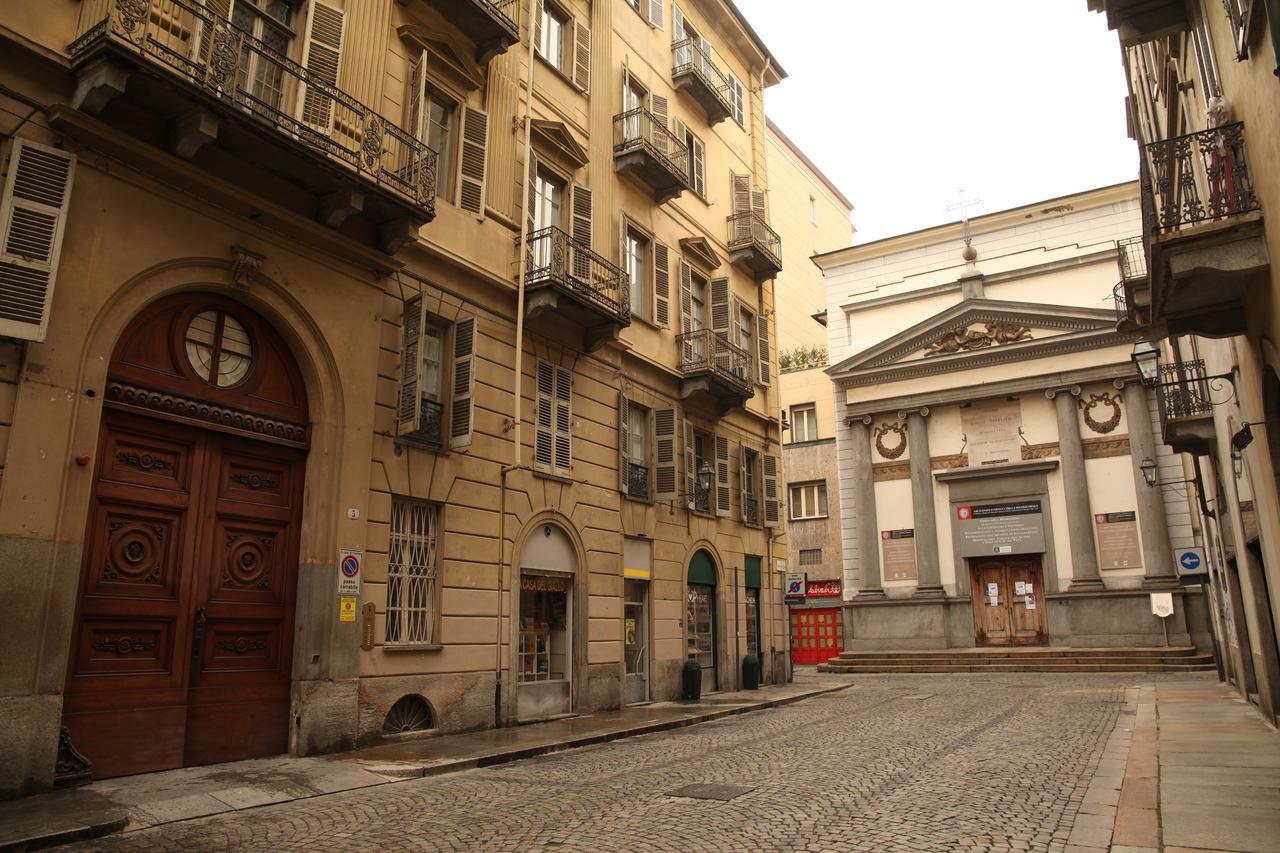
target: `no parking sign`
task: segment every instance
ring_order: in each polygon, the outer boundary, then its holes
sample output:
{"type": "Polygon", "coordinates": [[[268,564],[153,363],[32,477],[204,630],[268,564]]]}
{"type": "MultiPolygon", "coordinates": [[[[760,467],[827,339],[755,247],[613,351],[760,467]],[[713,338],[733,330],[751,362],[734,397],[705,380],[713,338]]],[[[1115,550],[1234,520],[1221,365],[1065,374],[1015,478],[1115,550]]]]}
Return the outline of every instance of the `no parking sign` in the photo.
{"type": "Polygon", "coordinates": [[[359,596],[361,584],[363,553],[359,551],[349,550],[340,550],[339,554],[338,579],[338,595],[343,596],[359,596]]]}

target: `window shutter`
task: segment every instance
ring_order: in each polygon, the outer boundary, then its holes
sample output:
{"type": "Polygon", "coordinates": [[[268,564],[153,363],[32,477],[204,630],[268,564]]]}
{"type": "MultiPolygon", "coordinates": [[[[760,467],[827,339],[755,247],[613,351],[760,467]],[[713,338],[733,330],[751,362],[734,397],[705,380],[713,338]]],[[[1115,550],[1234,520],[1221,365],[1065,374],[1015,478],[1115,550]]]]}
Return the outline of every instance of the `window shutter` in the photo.
{"type": "Polygon", "coordinates": [[[684,18],[683,12],[678,6],[672,3],[672,39],[674,43],[685,39],[684,18]]]}
{"type": "Polygon", "coordinates": [[[453,356],[453,389],[451,405],[450,448],[469,445],[472,441],[474,414],[474,381],[477,320],[472,316],[455,322],[453,356]]]}
{"type": "Polygon", "coordinates": [[[751,205],[753,212],[766,222],[768,221],[767,198],[766,191],[761,189],[751,189],[751,205]]]}
{"type": "MultiPolygon", "coordinates": [[[[686,261],[681,258],[678,262],[678,272],[680,292],[680,300],[681,322],[680,331],[682,335],[689,335],[694,331],[692,313],[692,269],[686,261]]],[[[681,357],[686,362],[693,360],[694,340],[690,336],[684,338],[681,357]]]]}
{"type": "Polygon", "coordinates": [[[695,442],[694,431],[691,425],[686,421],[684,425],[684,463],[686,507],[691,510],[695,508],[697,485],[697,463],[695,451],[695,442]]]}
{"type": "Polygon", "coordinates": [[[691,159],[691,173],[693,188],[700,196],[706,196],[705,175],[705,148],[703,142],[696,137],[690,137],[692,142],[690,153],[691,159]]]}
{"type": "Polygon", "coordinates": [[[712,331],[726,340],[731,340],[731,331],[730,290],[728,277],[710,279],[710,303],[711,325],[712,331]]]}
{"type": "Polygon", "coordinates": [[[733,173],[731,177],[732,212],[736,214],[745,212],[751,208],[751,175],[733,173]]]}
{"type": "MultiPolygon", "coordinates": [[[[534,151],[529,151],[530,160],[529,171],[528,200],[525,214],[527,225],[527,231],[530,236],[535,232],[535,215],[537,192],[537,183],[538,161],[534,151]]],[[[530,255],[532,255],[532,241],[529,241],[530,255]]],[[[532,261],[530,261],[529,267],[532,268],[532,261]]]]}
{"type": "Polygon", "coordinates": [[[571,268],[574,276],[584,282],[590,283],[592,272],[591,252],[593,245],[592,211],[593,191],[585,185],[575,183],[571,189],[570,201],[571,207],[571,235],[573,242],[573,263],[571,268]],[[579,248],[586,251],[579,252],[579,248]]]}
{"type": "Polygon", "coordinates": [[[730,466],[730,446],[729,439],[722,435],[716,435],[714,440],[716,461],[716,500],[715,511],[717,516],[724,517],[729,517],[731,513],[730,466]]]}
{"type": "Polygon", "coordinates": [[[747,521],[748,517],[748,483],[746,457],[746,445],[739,441],[738,465],[739,473],[739,493],[740,520],[747,521]]]}
{"type": "Polygon", "coordinates": [[[568,369],[556,367],[555,372],[555,455],[554,464],[556,473],[565,476],[570,476],[572,468],[572,374],[568,369]]]}
{"type": "Polygon", "coordinates": [[[417,433],[421,426],[420,379],[421,354],[420,345],[425,303],[421,295],[417,294],[405,301],[402,323],[402,337],[400,381],[397,416],[397,435],[403,437],[417,433]]]}
{"type": "MultiPolygon", "coordinates": [[[[197,53],[201,69],[206,69],[211,48],[213,26],[202,17],[200,19],[200,29],[197,53]]],[[[231,12],[231,0],[203,0],[203,6],[210,16],[220,21],[229,21],[231,12]]]]}
{"type": "Polygon", "coordinates": [[[0,202],[0,335],[35,341],[45,341],[76,161],[73,154],[18,138],[11,152],[8,174],[0,202]]]}
{"type": "Polygon", "coordinates": [[[536,369],[536,393],[534,465],[537,470],[552,471],[555,456],[554,445],[554,429],[555,407],[554,399],[555,385],[554,367],[546,361],[538,361],[536,369]]]}
{"type": "Polygon", "coordinates": [[[418,58],[412,64],[409,76],[408,89],[406,93],[406,129],[417,139],[425,142],[426,138],[425,121],[425,75],[428,57],[427,51],[423,50],[418,58]]]}
{"type": "Polygon", "coordinates": [[[544,5],[542,0],[533,0],[535,6],[534,13],[534,22],[533,45],[539,56],[546,57],[542,50],[542,22],[544,11],[544,5]]]}
{"type": "Polygon", "coordinates": [[[654,498],[658,501],[674,501],[677,496],[677,456],[676,447],[679,430],[678,418],[675,407],[655,408],[653,415],[655,473],[654,478],[654,498]]]}
{"type": "Polygon", "coordinates": [[[771,385],[772,374],[770,352],[770,335],[768,318],[762,314],[756,319],[757,330],[758,366],[759,372],[758,376],[759,382],[763,387],[771,385]]]}
{"type": "Polygon", "coordinates": [[[668,127],[669,121],[669,106],[668,99],[664,96],[653,93],[650,96],[650,111],[654,118],[655,123],[659,125],[664,129],[668,127]]]}
{"type": "Polygon", "coordinates": [[[654,316],[656,324],[663,329],[670,326],[670,303],[669,248],[664,244],[655,242],[653,247],[654,265],[654,316]]]}
{"type": "Polygon", "coordinates": [[[575,40],[573,82],[576,87],[584,93],[589,92],[590,84],[591,52],[591,33],[590,26],[580,21],[575,21],[575,40]]]}
{"type": "Polygon", "coordinates": [[[488,113],[473,107],[463,106],[461,118],[461,142],[458,170],[458,205],[476,216],[483,217],[486,180],[486,157],[488,126],[488,113]]]}
{"type": "Polygon", "coordinates": [[[648,0],[648,19],[650,24],[658,29],[664,29],[664,0],[648,0]]]}
{"type": "Polygon", "coordinates": [[[324,86],[337,87],[343,36],[344,15],[343,11],[320,2],[314,2],[310,19],[309,31],[303,64],[309,75],[314,77],[321,85],[307,86],[304,95],[302,113],[303,122],[326,135],[331,134],[334,127],[334,101],[325,91],[324,86]]]}
{"type": "Polygon", "coordinates": [[[763,461],[763,490],[764,494],[762,520],[765,527],[777,527],[779,522],[779,502],[778,489],[779,469],[778,458],[775,454],[764,453],[762,457],[763,461]]]}
{"type": "Polygon", "coordinates": [[[621,493],[625,495],[629,493],[629,471],[630,449],[629,420],[629,402],[624,393],[619,392],[618,420],[618,451],[619,489],[621,493]]]}

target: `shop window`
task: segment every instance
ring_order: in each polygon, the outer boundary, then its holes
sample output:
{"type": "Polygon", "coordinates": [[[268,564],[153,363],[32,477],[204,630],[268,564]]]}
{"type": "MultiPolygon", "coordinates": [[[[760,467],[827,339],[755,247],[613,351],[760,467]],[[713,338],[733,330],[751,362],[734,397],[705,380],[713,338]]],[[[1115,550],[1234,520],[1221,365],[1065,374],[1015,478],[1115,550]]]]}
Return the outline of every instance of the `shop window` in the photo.
{"type": "Polygon", "coordinates": [[[526,682],[565,681],[569,678],[570,655],[569,646],[570,627],[569,580],[562,578],[524,574],[521,578],[520,605],[520,637],[517,663],[519,681],[526,682]]]}
{"type": "Polygon", "coordinates": [[[437,642],[437,561],[440,511],[438,505],[401,497],[393,497],[388,561],[386,627],[385,642],[389,645],[429,645],[437,642]]]}

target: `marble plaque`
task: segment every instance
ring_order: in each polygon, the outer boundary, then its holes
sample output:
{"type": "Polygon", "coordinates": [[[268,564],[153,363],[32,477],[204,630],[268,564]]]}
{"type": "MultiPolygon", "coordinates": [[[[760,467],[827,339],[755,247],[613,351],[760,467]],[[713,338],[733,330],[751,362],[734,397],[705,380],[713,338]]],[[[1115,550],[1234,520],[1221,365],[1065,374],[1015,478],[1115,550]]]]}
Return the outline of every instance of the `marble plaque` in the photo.
{"type": "Polygon", "coordinates": [[[1021,416],[1020,401],[1016,400],[986,400],[974,403],[961,409],[961,424],[966,440],[965,448],[971,467],[1013,463],[1021,460],[1021,416]]]}
{"type": "Polygon", "coordinates": [[[1098,548],[1099,566],[1104,570],[1130,569],[1143,566],[1136,516],[1132,510],[1127,512],[1095,513],[1095,536],[1098,548]]]}
{"type": "Polygon", "coordinates": [[[881,530],[882,556],[884,568],[884,580],[917,580],[916,554],[913,529],[881,530]]]}

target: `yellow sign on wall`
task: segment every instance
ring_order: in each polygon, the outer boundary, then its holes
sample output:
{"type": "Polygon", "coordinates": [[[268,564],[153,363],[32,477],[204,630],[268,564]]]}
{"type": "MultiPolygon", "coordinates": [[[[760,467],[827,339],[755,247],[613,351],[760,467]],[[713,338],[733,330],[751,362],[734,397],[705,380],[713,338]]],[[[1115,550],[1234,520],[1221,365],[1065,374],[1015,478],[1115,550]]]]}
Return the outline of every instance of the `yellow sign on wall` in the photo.
{"type": "Polygon", "coordinates": [[[340,596],[339,622],[356,622],[357,598],[353,596],[340,596]]]}

